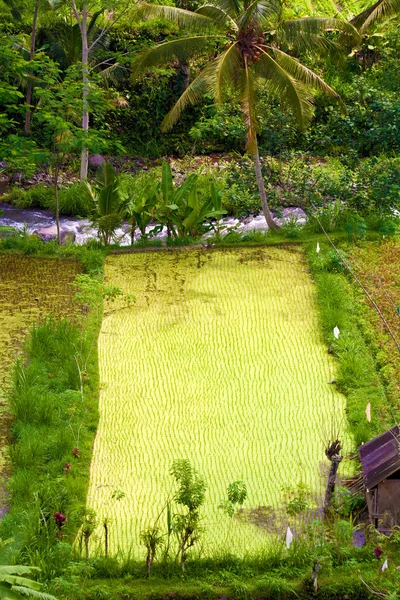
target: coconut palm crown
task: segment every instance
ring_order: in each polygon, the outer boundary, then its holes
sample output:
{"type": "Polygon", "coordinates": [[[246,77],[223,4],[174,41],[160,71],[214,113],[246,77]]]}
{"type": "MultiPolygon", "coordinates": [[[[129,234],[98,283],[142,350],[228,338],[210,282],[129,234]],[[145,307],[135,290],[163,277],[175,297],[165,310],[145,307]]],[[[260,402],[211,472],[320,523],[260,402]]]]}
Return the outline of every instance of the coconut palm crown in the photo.
{"type": "Polygon", "coordinates": [[[161,16],[178,24],[182,30],[190,33],[179,39],[165,42],[138,55],[133,65],[133,76],[136,77],[148,69],[174,60],[187,61],[189,57],[204,55],[209,57],[208,62],[183,93],[164,119],[162,125],[164,131],[172,128],[187,105],[196,103],[205,92],[221,103],[232,97],[240,102],[245,121],[247,134],[246,150],[253,159],[263,211],[269,227],[277,228],[268,205],[261,169],[257,140],[257,130],[255,109],[256,91],[259,81],[264,79],[271,91],[279,95],[293,112],[300,128],[308,126],[313,114],[313,97],[316,90],[332,97],[346,111],[340,97],[320,76],[300,62],[295,55],[302,50],[325,52],[337,48],[337,44],[323,35],[328,31],[336,30],[356,38],[358,34],[351,24],[332,18],[304,18],[285,21],[280,21],[281,7],[272,0],[212,0],[194,12],[169,6],[162,6],[140,3],[138,9],[142,17],[161,16]]]}

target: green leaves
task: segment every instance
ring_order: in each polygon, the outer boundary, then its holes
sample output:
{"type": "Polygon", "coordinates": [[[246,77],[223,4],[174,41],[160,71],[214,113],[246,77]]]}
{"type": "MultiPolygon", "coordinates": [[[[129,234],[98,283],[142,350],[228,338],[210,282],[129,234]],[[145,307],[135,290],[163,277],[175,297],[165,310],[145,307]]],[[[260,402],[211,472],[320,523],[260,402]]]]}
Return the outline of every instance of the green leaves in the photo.
{"type": "Polygon", "coordinates": [[[168,41],[149,49],[139,54],[132,64],[132,79],[134,80],[141,74],[148,69],[164,64],[177,59],[181,61],[186,61],[191,57],[203,55],[207,53],[217,40],[223,40],[224,36],[210,35],[197,35],[168,41]]]}
{"type": "Polygon", "coordinates": [[[188,459],[180,459],[173,462],[170,472],[174,477],[178,486],[178,489],[175,494],[174,498],[177,503],[185,507],[190,511],[197,510],[203,503],[206,489],[206,485],[202,477],[197,472],[188,459]]]}
{"type": "Polygon", "coordinates": [[[161,190],[163,201],[166,205],[170,205],[172,201],[174,194],[172,178],[172,174],[170,165],[165,161],[162,166],[162,173],[161,190]]]}
{"type": "Polygon", "coordinates": [[[222,210],[220,197],[213,182],[210,187],[210,192],[198,189],[198,174],[191,173],[181,185],[176,187],[173,186],[172,173],[169,163],[163,163],[162,172],[162,180],[156,192],[156,207],[155,216],[162,223],[166,225],[170,233],[176,238],[195,237],[200,235],[212,227],[206,223],[211,219],[218,218],[227,211],[222,210]]]}
{"type": "Polygon", "coordinates": [[[151,17],[162,17],[176,24],[184,30],[191,31],[202,32],[209,31],[213,25],[213,20],[205,15],[172,6],[162,6],[155,4],[149,4],[145,2],[140,2],[137,7],[136,14],[140,19],[151,17]]]}
{"type": "Polygon", "coordinates": [[[247,489],[245,483],[242,481],[236,481],[228,485],[227,492],[227,500],[223,500],[218,507],[223,510],[229,517],[233,517],[235,513],[237,506],[242,506],[247,497],[247,489]]]}
{"type": "Polygon", "coordinates": [[[0,565],[0,596],[2,599],[13,600],[21,600],[27,596],[32,596],[41,600],[56,600],[54,596],[39,591],[42,588],[40,583],[23,576],[39,571],[39,568],[19,565],[10,566],[6,565],[0,565]]]}
{"type": "Polygon", "coordinates": [[[110,163],[105,163],[98,168],[94,185],[86,184],[88,194],[92,202],[92,222],[99,228],[99,236],[102,242],[106,245],[110,243],[115,234],[116,229],[121,225],[124,211],[124,207],[119,190],[118,179],[117,174],[113,167],[110,163]]]}
{"type": "Polygon", "coordinates": [[[400,12],[400,0],[379,0],[355,17],[352,21],[353,26],[357,28],[362,35],[374,22],[381,21],[385,18],[400,12]]]}

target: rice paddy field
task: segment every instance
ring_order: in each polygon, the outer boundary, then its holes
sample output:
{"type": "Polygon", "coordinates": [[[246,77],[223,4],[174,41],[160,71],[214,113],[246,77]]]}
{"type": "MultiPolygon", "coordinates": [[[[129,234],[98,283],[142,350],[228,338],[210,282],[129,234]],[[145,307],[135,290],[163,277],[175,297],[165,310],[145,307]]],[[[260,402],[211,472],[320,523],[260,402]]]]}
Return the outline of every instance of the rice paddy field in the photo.
{"type": "Polygon", "coordinates": [[[0,426],[0,472],[4,466],[7,429],[5,425],[7,418],[7,391],[11,375],[10,371],[19,349],[29,328],[47,315],[62,316],[72,315],[73,307],[73,291],[72,284],[76,275],[82,270],[79,262],[73,261],[26,257],[20,255],[14,254],[0,254],[0,426]]]}
{"type": "MultiPolygon", "coordinates": [[[[116,310],[104,315],[99,341],[100,395],[100,422],[94,446],[88,503],[98,514],[100,524],[107,518],[109,525],[111,549],[143,555],[139,542],[139,531],[153,523],[173,492],[173,481],[169,471],[174,459],[188,458],[206,480],[207,490],[203,513],[202,550],[207,556],[226,549],[241,555],[256,552],[270,539],[268,523],[269,508],[282,506],[282,486],[302,483],[310,486],[316,507],[324,485],[324,445],[329,437],[339,431],[343,436],[345,400],[328,382],[334,377],[335,366],[320,338],[313,286],[301,247],[292,245],[285,248],[264,248],[151,252],[112,256],[106,260],[106,282],[119,286],[136,297],[136,302],[130,310],[116,310]],[[241,479],[247,484],[248,494],[241,517],[232,522],[218,508],[228,484],[241,479]],[[121,499],[115,498],[115,490],[125,494],[121,499]]],[[[166,523],[163,516],[160,525],[164,530],[166,523]]]]}

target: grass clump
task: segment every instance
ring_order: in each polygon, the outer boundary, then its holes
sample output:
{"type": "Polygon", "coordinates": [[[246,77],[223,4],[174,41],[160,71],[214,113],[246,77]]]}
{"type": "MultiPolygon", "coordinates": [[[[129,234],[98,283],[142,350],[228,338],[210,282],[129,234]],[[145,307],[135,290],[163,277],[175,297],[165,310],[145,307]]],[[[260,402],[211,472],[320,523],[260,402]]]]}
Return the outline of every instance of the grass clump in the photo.
{"type": "MultiPolygon", "coordinates": [[[[55,194],[54,187],[46,184],[37,184],[25,189],[14,187],[4,198],[15,206],[22,209],[41,209],[55,211],[55,194]]],[[[59,188],[59,214],[67,216],[88,216],[90,209],[90,200],[87,191],[87,186],[83,183],[78,182],[59,188]]]]}

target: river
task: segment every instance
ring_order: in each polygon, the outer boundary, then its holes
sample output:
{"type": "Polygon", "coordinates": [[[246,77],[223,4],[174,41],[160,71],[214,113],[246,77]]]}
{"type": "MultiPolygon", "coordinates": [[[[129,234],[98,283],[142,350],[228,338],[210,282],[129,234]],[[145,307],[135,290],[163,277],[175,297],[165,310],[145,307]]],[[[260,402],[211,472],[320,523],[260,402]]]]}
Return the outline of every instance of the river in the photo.
{"type": "MultiPolygon", "coordinates": [[[[7,226],[22,230],[26,229],[30,233],[55,226],[55,218],[51,211],[35,209],[20,209],[0,202],[0,226],[7,226]]],[[[83,244],[89,240],[97,238],[97,230],[90,223],[89,219],[63,216],[60,220],[60,227],[62,231],[74,233],[76,244],[83,244]]],[[[240,220],[232,217],[223,218],[218,224],[222,235],[233,229],[240,232],[258,230],[262,231],[268,229],[264,216],[260,215],[248,217],[240,220]]],[[[299,225],[304,224],[306,216],[302,209],[295,207],[291,207],[282,209],[282,216],[277,222],[282,223],[295,218],[299,225]]],[[[130,245],[129,225],[125,223],[116,233],[116,237],[121,246],[130,245]]],[[[164,241],[168,235],[165,227],[161,232],[154,236],[154,239],[164,241]]],[[[135,235],[136,240],[140,238],[140,233],[138,230],[135,235]]],[[[151,230],[155,225],[147,227],[147,232],[151,230]]]]}

